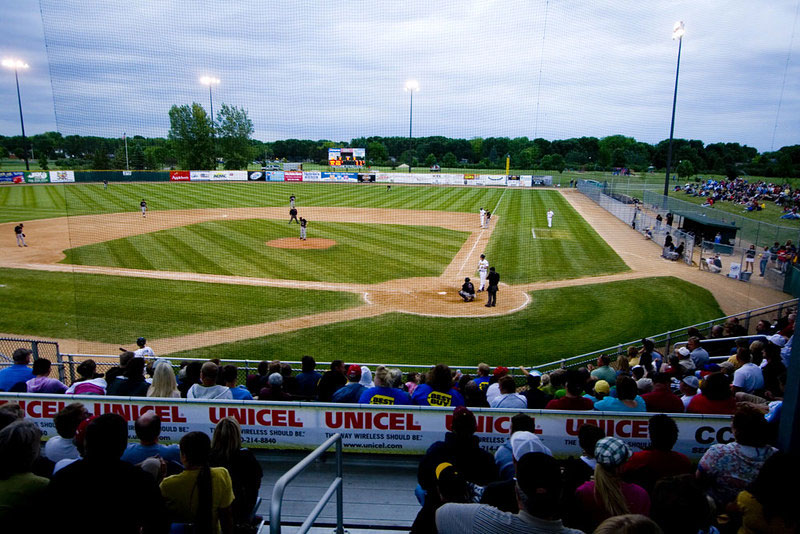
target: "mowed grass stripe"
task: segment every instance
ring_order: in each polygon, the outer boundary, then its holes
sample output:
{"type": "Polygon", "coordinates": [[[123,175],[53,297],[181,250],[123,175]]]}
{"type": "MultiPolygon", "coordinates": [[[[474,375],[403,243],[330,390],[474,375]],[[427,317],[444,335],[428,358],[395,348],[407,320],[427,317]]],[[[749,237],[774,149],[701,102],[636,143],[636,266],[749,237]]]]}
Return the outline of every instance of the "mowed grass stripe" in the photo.
{"type": "Polygon", "coordinates": [[[395,314],[316,327],[293,332],[177,353],[172,356],[244,359],[295,359],[297,354],[308,354],[321,359],[341,358],[348,362],[407,363],[426,367],[441,362],[453,365],[476,365],[480,362],[496,365],[534,365],[576,355],[722,316],[722,312],[711,294],[706,290],[678,279],[668,277],[625,281],[531,292],[532,303],[520,312],[503,317],[480,319],[448,319],[395,314]]]}
{"type": "Polygon", "coordinates": [[[360,296],[350,293],[242,286],[66,273],[37,272],[14,269],[0,269],[0,303],[5,311],[0,316],[0,331],[20,335],[72,338],[111,343],[130,344],[139,336],[158,338],[206,331],[235,326],[259,323],[352,307],[360,304],[360,296]]]}

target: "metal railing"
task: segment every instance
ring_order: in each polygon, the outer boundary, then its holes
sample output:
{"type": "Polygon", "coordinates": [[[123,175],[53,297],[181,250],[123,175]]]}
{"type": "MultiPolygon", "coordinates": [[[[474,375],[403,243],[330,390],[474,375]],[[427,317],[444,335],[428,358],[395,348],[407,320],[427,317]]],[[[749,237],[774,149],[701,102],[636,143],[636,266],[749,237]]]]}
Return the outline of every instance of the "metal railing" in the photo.
{"type": "Polygon", "coordinates": [[[281,516],[283,496],[287,485],[293,480],[315,460],[325,453],[331,446],[336,445],[336,453],[337,475],[324,494],[315,506],[309,515],[296,532],[300,534],[306,534],[336,491],[336,534],[344,534],[343,523],[343,471],[342,438],[341,434],[337,433],[327,440],[277,480],[273,489],[270,506],[270,534],[281,534],[281,516]]]}
{"type": "Polygon", "coordinates": [[[65,377],[64,366],[60,358],[59,346],[57,342],[36,340],[21,338],[0,338],[0,365],[8,365],[12,364],[12,355],[15,350],[19,348],[25,348],[30,349],[33,353],[33,361],[41,357],[50,360],[54,367],[57,368],[59,378],[62,382],[65,377]]]}

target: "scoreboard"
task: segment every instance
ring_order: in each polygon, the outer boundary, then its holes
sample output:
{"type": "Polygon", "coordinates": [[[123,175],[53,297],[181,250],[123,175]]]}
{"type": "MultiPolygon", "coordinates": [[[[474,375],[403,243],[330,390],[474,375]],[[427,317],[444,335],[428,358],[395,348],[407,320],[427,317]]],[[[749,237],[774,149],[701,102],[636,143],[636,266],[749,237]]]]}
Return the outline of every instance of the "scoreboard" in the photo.
{"type": "Polygon", "coordinates": [[[363,167],[365,164],[365,148],[328,148],[328,158],[330,166],[341,167],[363,167]]]}

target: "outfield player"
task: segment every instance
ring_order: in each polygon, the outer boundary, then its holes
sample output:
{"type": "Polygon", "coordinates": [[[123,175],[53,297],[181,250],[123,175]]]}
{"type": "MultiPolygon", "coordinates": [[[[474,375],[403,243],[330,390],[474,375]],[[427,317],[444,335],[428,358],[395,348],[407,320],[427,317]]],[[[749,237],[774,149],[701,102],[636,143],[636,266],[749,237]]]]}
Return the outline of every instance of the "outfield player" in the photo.
{"type": "Polygon", "coordinates": [[[140,201],[140,206],[143,218],[144,217],[146,217],[147,205],[146,201],[143,198],[141,202],[140,201]]]}
{"type": "Polygon", "coordinates": [[[552,221],[554,213],[551,208],[546,212],[548,228],[551,228],[552,226],[552,221]]]}
{"type": "Polygon", "coordinates": [[[307,221],[305,218],[301,217],[299,222],[300,224],[300,239],[302,240],[306,240],[306,233],[307,221]]]}
{"type": "Polygon", "coordinates": [[[23,232],[24,225],[21,223],[13,228],[15,233],[17,243],[19,247],[27,247],[25,240],[25,235],[23,232]]]}
{"type": "Polygon", "coordinates": [[[104,191],[107,190],[108,182],[107,180],[103,180],[103,185],[104,191]]]}
{"type": "Polygon", "coordinates": [[[292,194],[289,198],[290,203],[290,207],[293,208],[295,207],[295,203],[296,197],[293,195],[292,194]]]}
{"type": "Polygon", "coordinates": [[[488,276],[489,262],[485,258],[485,254],[480,254],[480,260],[478,266],[478,270],[480,277],[480,283],[479,287],[478,292],[481,292],[485,290],[487,277],[488,276]]]}

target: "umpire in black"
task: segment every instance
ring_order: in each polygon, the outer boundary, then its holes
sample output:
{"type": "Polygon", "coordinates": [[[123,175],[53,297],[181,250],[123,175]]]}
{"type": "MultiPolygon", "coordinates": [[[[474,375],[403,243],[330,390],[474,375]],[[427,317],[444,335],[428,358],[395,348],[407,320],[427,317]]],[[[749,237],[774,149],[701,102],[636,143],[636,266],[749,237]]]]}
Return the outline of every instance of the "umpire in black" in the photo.
{"type": "Polygon", "coordinates": [[[496,272],[494,267],[490,267],[488,277],[488,286],[487,290],[488,296],[488,301],[485,307],[492,307],[496,306],[496,295],[498,290],[498,286],[500,278],[499,274],[496,272]]]}

